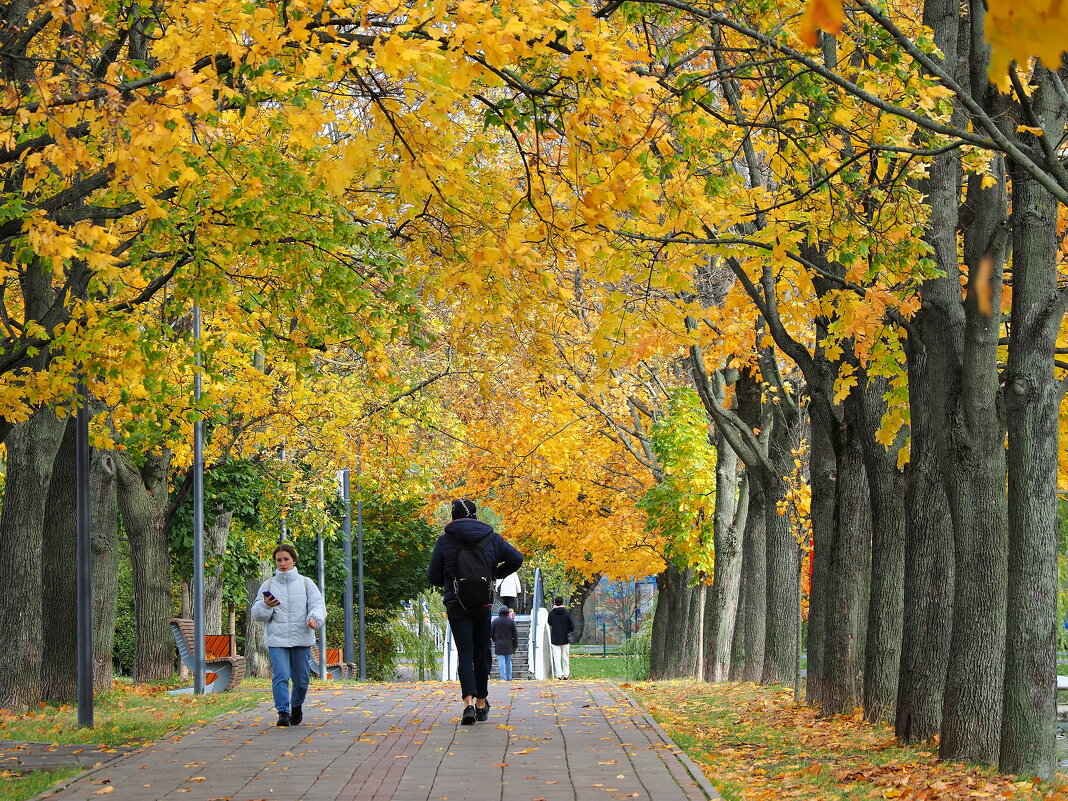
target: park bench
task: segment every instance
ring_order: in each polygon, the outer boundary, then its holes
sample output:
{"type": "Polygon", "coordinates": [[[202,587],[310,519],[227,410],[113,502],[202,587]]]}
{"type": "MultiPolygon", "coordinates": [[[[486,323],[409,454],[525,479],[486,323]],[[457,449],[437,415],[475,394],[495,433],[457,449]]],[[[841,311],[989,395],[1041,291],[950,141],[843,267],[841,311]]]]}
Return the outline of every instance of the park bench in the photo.
{"type": "MultiPolygon", "coordinates": [[[[335,649],[327,648],[326,652],[327,664],[327,676],[333,680],[349,678],[352,674],[352,664],[344,662],[342,649],[335,649]]],[[[311,672],[318,676],[320,672],[319,666],[320,654],[317,644],[310,649],[311,665],[311,672]]]]}
{"type": "MultiPolygon", "coordinates": [[[[246,659],[236,654],[233,639],[230,635],[205,635],[205,692],[217,692],[235,689],[242,681],[246,672],[246,659]]],[[[194,671],[193,643],[194,639],[194,621],[185,619],[171,619],[169,623],[182,662],[190,671],[194,671]]],[[[181,693],[192,692],[194,688],[183,688],[174,692],[181,693]]]]}

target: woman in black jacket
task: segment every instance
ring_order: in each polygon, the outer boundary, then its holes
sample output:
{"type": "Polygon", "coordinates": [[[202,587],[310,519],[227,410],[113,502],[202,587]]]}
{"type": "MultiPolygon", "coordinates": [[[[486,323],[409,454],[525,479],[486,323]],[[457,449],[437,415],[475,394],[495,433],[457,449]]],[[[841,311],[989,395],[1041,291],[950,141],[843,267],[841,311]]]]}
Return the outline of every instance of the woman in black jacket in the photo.
{"type": "Polygon", "coordinates": [[[443,598],[458,657],[457,670],[464,704],[461,725],[472,725],[476,720],[483,721],[488,718],[488,654],[490,635],[491,583],[487,588],[485,603],[473,604],[466,609],[457,597],[454,581],[457,574],[457,557],[462,543],[478,544],[493,578],[497,575],[507,575],[518,570],[524,557],[487,524],[476,519],[476,505],[466,498],[452,501],[452,522],[447,525],[434,547],[427,573],[428,580],[432,585],[443,587],[443,598]]]}

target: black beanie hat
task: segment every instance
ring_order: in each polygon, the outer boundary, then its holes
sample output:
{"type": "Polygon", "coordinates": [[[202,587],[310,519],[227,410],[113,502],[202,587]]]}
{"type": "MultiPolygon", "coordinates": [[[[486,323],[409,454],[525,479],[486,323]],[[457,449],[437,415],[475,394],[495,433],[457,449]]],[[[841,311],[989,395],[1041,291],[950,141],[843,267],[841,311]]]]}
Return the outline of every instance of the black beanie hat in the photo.
{"type": "Polygon", "coordinates": [[[464,518],[476,518],[476,507],[473,501],[466,499],[456,499],[452,501],[451,510],[452,520],[464,518]]]}
{"type": "Polygon", "coordinates": [[[499,609],[499,615],[507,615],[509,610],[510,609],[506,606],[501,606],[499,609]]]}

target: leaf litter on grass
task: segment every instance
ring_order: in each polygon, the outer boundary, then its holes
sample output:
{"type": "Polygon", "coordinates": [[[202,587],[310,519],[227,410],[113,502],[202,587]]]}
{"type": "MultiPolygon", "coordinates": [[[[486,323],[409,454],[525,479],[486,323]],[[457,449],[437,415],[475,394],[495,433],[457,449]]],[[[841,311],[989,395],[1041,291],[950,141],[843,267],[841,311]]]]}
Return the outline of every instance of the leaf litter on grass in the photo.
{"type": "Polygon", "coordinates": [[[902,801],[956,801],[963,799],[1030,801],[1068,801],[1068,777],[1058,776],[1058,781],[1040,785],[1024,777],[1000,775],[989,770],[960,763],[938,761],[935,745],[903,746],[896,742],[892,728],[866,722],[859,710],[852,714],[821,718],[812,707],[794,704],[793,690],[746,683],[673,682],[637,683],[631,689],[637,699],[700,766],[726,798],[753,801],[789,798],[835,801],[849,799],[898,799],[902,801]]]}

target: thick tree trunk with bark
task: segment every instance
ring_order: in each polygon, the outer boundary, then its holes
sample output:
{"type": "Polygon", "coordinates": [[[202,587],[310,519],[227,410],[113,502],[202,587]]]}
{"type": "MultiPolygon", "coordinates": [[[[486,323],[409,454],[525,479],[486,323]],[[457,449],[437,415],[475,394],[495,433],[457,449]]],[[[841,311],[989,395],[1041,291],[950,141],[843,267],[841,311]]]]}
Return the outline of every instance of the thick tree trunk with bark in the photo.
{"type": "Polygon", "coordinates": [[[48,486],[42,531],[42,624],[45,635],[42,642],[41,679],[41,698],[46,701],[67,702],[77,697],[77,576],[75,425],[73,418],[68,418],[60,446],[56,454],[51,479],[48,486]]]}
{"type": "Polygon", "coordinates": [[[739,479],[737,455],[721,435],[717,436],[717,465],[716,514],[714,530],[715,566],[709,602],[706,609],[705,680],[720,682],[728,680],[732,661],[732,649],[738,612],[742,562],[743,533],[746,522],[749,496],[747,478],[739,479]]]}
{"type": "Polygon", "coordinates": [[[864,651],[863,692],[865,716],[869,721],[890,722],[896,717],[903,625],[905,553],[904,528],[904,471],[897,467],[897,455],[904,442],[906,432],[902,431],[888,449],[875,440],[887,407],[884,397],[889,387],[884,377],[863,376],[861,382],[864,386],[850,394],[847,405],[860,436],[871,504],[872,535],[871,546],[871,577],[864,651]]]}
{"type": "Polygon", "coordinates": [[[8,584],[0,601],[0,631],[6,632],[4,647],[0,649],[0,708],[26,710],[36,706],[40,699],[40,678],[42,651],[42,530],[46,500],[56,454],[63,436],[66,419],[57,419],[54,409],[45,408],[36,412],[26,421],[15,425],[7,436],[7,469],[0,523],[0,573],[8,584]]]}
{"type": "Polygon", "coordinates": [[[859,433],[843,422],[837,451],[836,516],[824,630],[825,634],[824,669],[825,689],[819,713],[826,716],[848,713],[862,705],[864,652],[863,631],[866,627],[868,566],[871,552],[871,507],[859,433]]]}
{"type": "Polygon", "coordinates": [[[911,443],[906,482],[905,525],[906,547],[904,587],[904,616],[902,652],[895,730],[898,739],[906,743],[924,742],[940,732],[950,643],[952,634],[954,553],[952,522],[949,513],[944,480],[931,429],[926,352],[920,340],[910,338],[906,351],[908,357],[911,443]]]}
{"type": "MultiPolygon", "coordinates": [[[[245,633],[245,648],[246,668],[248,675],[264,678],[271,676],[271,667],[267,649],[264,643],[264,624],[254,620],[250,614],[246,614],[245,633]]],[[[269,562],[261,562],[259,574],[247,578],[245,584],[247,594],[248,608],[257,600],[259,588],[263,581],[267,580],[273,573],[273,565],[269,562]]]]}
{"type": "Polygon", "coordinates": [[[767,528],[764,491],[759,482],[749,480],[749,511],[743,535],[743,574],[744,590],[741,600],[741,611],[743,638],[741,642],[741,665],[740,680],[759,682],[764,668],[767,624],[767,576],[766,572],[767,554],[766,538],[767,528]]]}
{"type": "MultiPolygon", "coordinates": [[[[1054,365],[1058,333],[1068,299],[1068,287],[1058,287],[1058,203],[1023,169],[1015,166],[1012,171],[1013,290],[1005,398],[1008,441],[1008,520],[1009,542],[1005,694],[1000,766],[1005,772],[1051,778],[1057,760],[1049,722],[1055,718],[1058,535],[1057,524],[1058,415],[1063,389],[1055,377],[1054,365]]],[[[1050,134],[1064,131],[1066,108],[1054,90],[1052,76],[1040,67],[1036,73],[1040,88],[1031,99],[1036,115],[1050,134]]]]}
{"type": "MultiPolygon", "coordinates": [[[[998,184],[982,190],[979,175],[969,180],[968,203],[975,215],[965,235],[964,256],[969,276],[963,337],[945,341],[963,341],[958,361],[947,347],[932,350],[932,380],[944,388],[943,417],[935,421],[955,533],[955,591],[953,631],[944,705],[940,756],[994,765],[999,756],[1004,674],[1007,561],[1007,517],[1005,483],[1004,421],[997,363],[1007,200],[1001,159],[991,165],[998,184]]],[[[960,307],[959,288],[945,286],[946,301],[960,307]]]]}
{"type": "Polygon", "coordinates": [[[697,629],[701,622],[695,619],[697,611],[696,594],[701,588],[693,586],[693,571],[670,565],[658,576],[657,586],[659,595],[653,625],[650,659],[650,679],[657,680],[680,678],[692,678],[695,673],[697,629]]]}
{"type": "Polygon", "coordinates": [[[767,559],[767,619],[765,657],[761,682],[793,684],[798,653],[800,581],[799,552],[796,534],[791,525],[789,515],[780,511],[780,503],[785,500],[789,488],[786,478],[793,470],[793,448],[799,437],[800,421],[795,404],[783,402],[772,406],[773,420],[768,450],[768,458],[772,469],[761,476],[764,493],[767,559]]]}
{"type": "Polygon", "coordinates": [[[170,585],[170,563],[165,521],[168,506],[167,467],[170,457],[169,450],[150,453],[140,469],[134,467],[127,452],[120,454],[118,460],[118,505],[130,542],[133,579],[134,611],[136,634],[134,680],[140,682],[164,679],[174,674],[174,643],[168,624],[172,609],[170,585]]]}
{"type": "Polygon", "coordinates": [[[227,540],[233,516],[232,512],[226,511],[218,514],[210,526],[206,526],[204,544],[207,564],[204,575],[204,634],[222,634],[223,589],[222,570],[227,540]]]}
{"type": "Polygon", "coordinates": [[[831,433],[836,424],[833,417],[823,404],[812,402],[810,406],[810,422],[812,442],[810,454],[811,510],[813,539],[807,646],[806,698],[813,706],[821,706],[825,700],[827,666],[826,661],[827,634],[826,630],[833,565],[835,526],[836,465],[831,433]]]}
{"type": "Polygon", "coordinates": [[[115,482],[115,457],[111,451],[94,449],[91,454],[90,473],[93,628],[94,690],[106,690],[112,687],[117,594],[118,590],[118,515],[115,482]]]}
{"type": "Polygon", "coordinates": [[[569,609],[575,626],[574,639],[576,643],[581,642],[586,626],[585,606],[587,601],[597,586],[602,574],[598,573],[585,580],[574,588],[570,598],[571,605],[569,609]]]}

